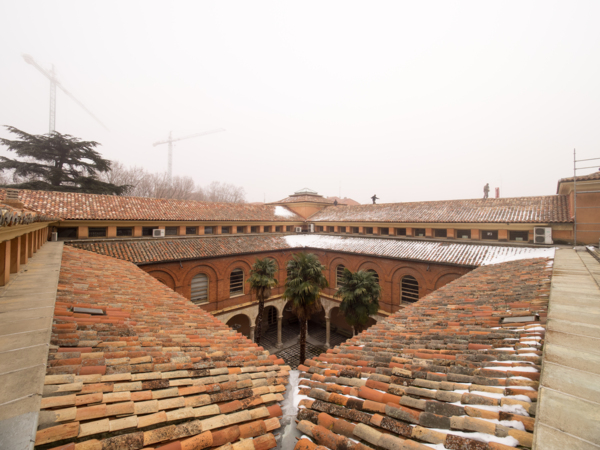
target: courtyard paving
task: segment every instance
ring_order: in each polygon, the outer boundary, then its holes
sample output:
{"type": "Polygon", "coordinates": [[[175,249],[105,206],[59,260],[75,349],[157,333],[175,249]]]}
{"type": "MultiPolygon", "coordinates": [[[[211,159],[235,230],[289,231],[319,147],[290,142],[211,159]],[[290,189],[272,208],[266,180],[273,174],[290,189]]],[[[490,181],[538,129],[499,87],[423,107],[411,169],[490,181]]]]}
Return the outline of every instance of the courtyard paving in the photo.
{"type": "MultiPolygon", "coordinates": [[[[293,324],[284,323],[282,330],[282,338],[283,346],[280,350],[276,348],[277,338],[277,324],[272,324],[263,334],[261,345],[272,354],[275,354],[280,357],[295,370],[299,366],[300,348],[299,340],[300,330],[299,323],[293,324]]],[[[317,356],[326,351],[325,345],[326,339],[326,330],[324,326],[314,322],[309,322],[308,327],[308,336],[306,348],[306,358],[308,359],[317,356]]],[[[346,341],[348,337],[332,331],[330,334],[330,345],[332,348],[346,341]]]]}

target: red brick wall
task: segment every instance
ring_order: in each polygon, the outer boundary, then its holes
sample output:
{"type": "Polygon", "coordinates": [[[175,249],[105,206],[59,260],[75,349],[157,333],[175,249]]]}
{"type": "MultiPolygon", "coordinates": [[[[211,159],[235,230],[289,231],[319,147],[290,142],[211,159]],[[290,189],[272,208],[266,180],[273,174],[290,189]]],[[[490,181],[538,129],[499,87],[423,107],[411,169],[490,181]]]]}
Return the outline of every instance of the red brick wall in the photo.
{"type": "MultiPolygon", "coordinates": [[[[234,269],[241,268],[244,272],[246,281],[249,274],[251,266],[257,257],[271,257],[277,262],[279,270],[277,276],[279,286],[273,290],[272,295],[282,294],[286,276],[286,264],[291,258],[293,251],[278,251],[258,254],[186,261],[152,264],[139,266],[144,270],[186,298],[191,298],[191,279],[201,272],[209,277],[209,303],[202,307],[209,311],[218,310],[252,301],[248,285],[244,282],[244,294],[230,298],[229,287],[229,276],[234,269]]],[[[336,267],[341,264],[352,271],[373,269],[378,273],[382,290],[381,309],[390,312],[394,312],[399,309],[401,278],[406,275],[412,275],[419,283],[419,297],[424,296],[473,269],[440,264],[430,264],[318,250],[313,251],[325,266],[330,287],[325,289],[325,294],[336,295],[336,267]]]]}

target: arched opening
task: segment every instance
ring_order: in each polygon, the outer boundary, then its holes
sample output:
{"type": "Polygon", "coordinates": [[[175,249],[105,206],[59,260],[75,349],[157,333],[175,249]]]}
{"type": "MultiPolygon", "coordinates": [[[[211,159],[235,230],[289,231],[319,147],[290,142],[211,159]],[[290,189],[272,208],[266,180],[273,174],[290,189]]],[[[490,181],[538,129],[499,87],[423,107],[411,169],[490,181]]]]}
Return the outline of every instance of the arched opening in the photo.
{"type": "Polygon", "coordinates": [[[343,274],[345,267],[345,266],[341,264],[336,267],[336,287],[338,288],[342,286],[343,284],[343,274]]]}
{"type": "Polygon", "coordinates": [[[263,312],[263,331],[268,330],[266,329],[276,328],[277,324],[277,318],[278,314],[277,309],[273,306],[266,306],[263,312]]]}
{"type": "Polygon", "coordinates": [[[244,314],[238,314],[227,321],[227,325],[233,329],[242,333],[245,337],[250,337],[250,319],[244,314]]]}
{"type": "Polygon", "coordinates": [[[230,298],[238,295],[243,295],[244,291],[244,274],[243,270],[238,268],[232,271],[230,275],[230,298]]]}
{"type": "Polygon", "coordinates": [[[368,273],[372,273],[375,278],[377,283],[379,284],[379,276],[377,272],[373,269],[371,269],[367,270],[368,273]]]}
{"type": "Polygon", "coordinates": [[[209,291],[209,280],[206,274],[201,273],[193,277],[191,281],[191,301],[196,304],[200,305],[203,304],[208,303],[209,299],[208,295],[209,291]]]}
{"type": "Polygon", "coordinates": [[[407,275],[402,278],[401,283],[401,303],[413,303],[419,300],[419,285],[418,281],[412,275],[407,275]]]}

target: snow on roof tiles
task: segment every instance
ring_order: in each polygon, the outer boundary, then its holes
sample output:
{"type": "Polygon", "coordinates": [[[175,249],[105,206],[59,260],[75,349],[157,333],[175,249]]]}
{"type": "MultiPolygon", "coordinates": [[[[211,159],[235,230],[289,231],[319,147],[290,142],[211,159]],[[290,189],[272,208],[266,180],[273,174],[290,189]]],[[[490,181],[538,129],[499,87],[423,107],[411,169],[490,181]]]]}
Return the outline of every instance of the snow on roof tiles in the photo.
{"type": "Polygon", "coordinates": [[[547,248],[516,246],[506,246],[445,242],[434,242],[394,239],[301,234],[303,235],[254,235],[182,238],[174,239],[152,239],[117,241],[73,242],[68,245],[140,264],[154,262],[224,256],[235,254],[264,252],[299,248],[309,248],[354,253],[401,259],[472,266],[488,265],[512,260],[533,258],[552,257],[555,249],[547,248]]]}

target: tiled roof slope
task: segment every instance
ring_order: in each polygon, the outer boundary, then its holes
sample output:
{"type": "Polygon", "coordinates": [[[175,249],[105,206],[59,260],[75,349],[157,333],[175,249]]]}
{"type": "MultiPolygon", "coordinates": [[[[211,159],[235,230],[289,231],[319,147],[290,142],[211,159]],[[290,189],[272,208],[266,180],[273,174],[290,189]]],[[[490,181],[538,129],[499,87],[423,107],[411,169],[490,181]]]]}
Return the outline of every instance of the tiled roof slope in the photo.
{"type": "Polygon", "coordinates": [[[49,356],[35,447],[83,450],[136,449],[188,450],[222,446],[243,439],[248,441],[225,448],[259,450],[276,447],[272,430],[279,429],[280,401],[289,377],[289,367],[247,339],[129,263],[71,248],[65,247],[63,257],[53,324],[51,344],[55,346],[49,356]],[[102,309],[106,315],[92,315],[73,311],[74,307],[102,309]]]}
{"type": "Polygon", "coordinates": [[[309,220],[313,222],[385,222],[408,223],[540,223],[570,222],[567,197],[562,195],[553,196],[476,199],[384,204],[350,206],[342,208],[326,208],[311,216],[309,220]]]}
{"type": "Polygon", "coordinates": [[[360,205],[360,203],[352,199],[348,198],[344,198],[333,196],[332,197],[328,197],[329,200],[337,201],[339,205],[360,205]]]}
{"type": "Polygon", "coordinates": [[[28,208],[22,208],[0,202],[0,227],[7,227],[17,225],[24,225],[39,222],[53,222],[61,219],[46,215],[28,208]]]}
{"type": "Polygon", "coordinates": [[[495,263],[508,260],[552,256],[555,250],[520,246],[499,246],[444,242],[429,242],[410,240],[303,234],[305,235],[257,235],[229,236],[177,239],[153,239],[118,241],[73,242],[69,244],[74,247],[140,264],[164,261],[171,261],[281,250],[310,248],[420,261],[476,266],[495,263]]]}
{"type": "MultiPolygon", "coordinates": [[[[300,401],[299,429],[317,443],[332,450],[376,448],[391,449],[450,449],[501,450],[517,446],[529,448],[532,444],[543,342],[545,331],[540,322],[526,322],[526,316],[538,313],[545,319],[550,287],[551,259],[537,259],[510,262],[478,268],[393,315],[343,344],[301,365],[299,393],[308,397],[300,401]],[[523,323],[501,326],[500,321],[503,316],[522,317],[523,323]]],[[[295,449],[312,449],[317,446],[304,438],[295,449]]]]}
{"type": "MultiPolygon", "coordinates": [[[[26,207],[34,209],[44,214],[68,219],[97,220],[145,220],[168,221],[267,221],[290,222],[304,222],[303,218],[287,210],[285,215],[277,215],[276,206],[226,203],[214,203],[191,201],[102,195],[60,192],[21,190],[18,197],[26,207]]],[[[2,196],[5,190],[0,190],[2,196]]]]}
{"type": "Polygon", "coordinates": [[[600,171],[597,171],[590,174],[573,177],[564,178],[560,179],[558,183],[569,182],[573,182],[576,177],[577,182],[578,181],[600,180],[600,171]]]}

